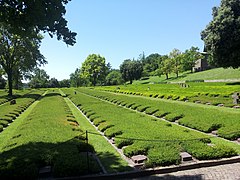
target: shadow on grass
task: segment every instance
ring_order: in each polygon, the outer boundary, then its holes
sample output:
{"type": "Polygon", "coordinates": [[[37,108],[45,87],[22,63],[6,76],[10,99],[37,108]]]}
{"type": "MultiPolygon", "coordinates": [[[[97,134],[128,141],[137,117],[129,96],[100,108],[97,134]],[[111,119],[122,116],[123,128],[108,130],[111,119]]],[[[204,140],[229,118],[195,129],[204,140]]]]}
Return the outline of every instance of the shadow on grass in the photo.
{"type": "MultiPolygon", "coordinates": [[[[195,175],[184,175],[180,176],[168,175],[162,175],[159,177],[155,175],[153,176],[139,178],[135,178],[135,179],[144,180],[203,180],[204,178],[202,174],[197,174],[195,175]]],[[[129,178],[124,178],[127,179],[129,178]]]]}
{"type": "MultiPolygon", "coordinates": [[[[17,143],[13,143],[6,146],[4,151],[0,155],[0,177],[5,179],[9,178],[12,179],[27,178],[34,179],[38,177],[39,168],[46,166],[52,166],[52,174],[54,177],[77,176],[100,173],[101,170],[96,161],[93,157],[86,158],[86,153],[81,153],[87,151],[87,149],[92,152],[94,151],[92,146],[88,145],[82,140],[81,140],[75,138],[68,141],[54,144],[55,143],[48,143],[40,142],[30,143],[22,145],[18,145],[17,143]],[[88,169],[87,163],[87,159],[89,159],[89,165],[90,169],[88,169]]],[[[15,137],[13,141],[19,137],[15,137]]]]}
{"type": "Polygon", "coordinates": [[[97,155],[105,168],[108,173],[113,173],[129,171],[133,170],[133,168],[127,165],[125,165],[121,162],[123,162],[123,158],[122,160],[119,156],[113,155],[115,154],[108,152],[104,152],[106,153],[98,153],[97,155]]]}
{"type": "Polygon", "coordinates": [[[226,83],[226,85],[240,85],[240,82],[232,82],[230,83],[226,83]]]}

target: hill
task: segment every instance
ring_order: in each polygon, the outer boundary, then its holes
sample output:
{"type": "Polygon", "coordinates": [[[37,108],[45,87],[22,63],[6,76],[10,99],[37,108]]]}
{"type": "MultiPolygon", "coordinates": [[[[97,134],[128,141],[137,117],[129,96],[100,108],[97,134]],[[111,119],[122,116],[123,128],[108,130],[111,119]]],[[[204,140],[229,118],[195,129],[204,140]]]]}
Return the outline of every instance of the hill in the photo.
{"type": "Polygon", "coordinates": [[[134,84],[144,84],[153,83],[170,82],[174,82],[193,81],[197,80],[214,81],[240,81],[240,69],[236,69],[228,68],[227,69],[221,68],[214,68],[216,69],[212,69],[200,72],[193,73],[187,72],[181,73],[177,79],[175,74],[172,74],[168,77],[171,77],[167,80],[166,80],[164,75],[160,76],[162,77],[157,76],[153,76],[148,78],[142,78],[142,80],[136,81],[134,81],[134,84]]]}

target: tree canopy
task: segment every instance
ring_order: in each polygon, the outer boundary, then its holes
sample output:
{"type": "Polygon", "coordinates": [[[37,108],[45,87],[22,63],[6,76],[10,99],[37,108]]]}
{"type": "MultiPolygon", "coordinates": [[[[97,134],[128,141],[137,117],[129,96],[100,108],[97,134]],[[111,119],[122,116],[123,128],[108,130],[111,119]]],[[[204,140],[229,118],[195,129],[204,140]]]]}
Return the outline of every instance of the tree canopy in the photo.
{"type": "Polygon", "coordinates": [[[94,86],[98,83],[103,83],[107,74],[109,64],[107,67],[105,58],[99,55],[94,54],[90,54],[87,58],[82,64],[81,71],[82,76],[88,79],[94,86]]]}
{"type": "Polygon", "coordinates": [[[240,10],[240,4],[239,0],[222,0],[219,7],[214,7],[212,15],[213,15],[213,19],[201,33],[201,37],[204,42],[207,51],[212,54],[213,60],[215,64],[221,67],[231,67],[236,68],[240,67],[240,13],[239,8],[240,10]]]}
{"type": "Polygon", "coordinates": [[[76,33],[69,30],[67,26],[67,21],[64,17],[66,12],[65,5],[71,0],[10,0],[0,0],[0,23],[10,26],[10,33],[17,34],[21,36],[27,36],[29,37],[33,29],[36,33],[43,32],[47,32],[52,38],[55,34],[58,40],[62,40],[68,45],[74,45],[76,41],[75,36],[76,38],[76,33]]]}
{"type": "Polygon", "coordinates": [[[20,71],[24,73],[32,70],[38,65],[47,63],[46,62],[44,56],[40,53],[39,49],[42,38],[43,37],[38,34],[32,32],[32,36],[34,33],[34,36],[28,37],[20,37],[19,35],[13,34],[12,34],[6,26],[1,26],[1,23],[0,25],[0,64],[4,70],[8,77],[9,93],[10,97],[12,94],[13,76],[17,74],[19,70],[20,71]]]}
{"type": "Polygon", "coordinates": [[[122,78],[126,81],[130,81],[130,84],[132,84],[133,80],[137,80],[141,78],[142,77],[143,67],[142,63],[139,61],[127,59],[128,60],[124,60],[124,61],[120,66],[120,71],[122,75],[122,78]]]}

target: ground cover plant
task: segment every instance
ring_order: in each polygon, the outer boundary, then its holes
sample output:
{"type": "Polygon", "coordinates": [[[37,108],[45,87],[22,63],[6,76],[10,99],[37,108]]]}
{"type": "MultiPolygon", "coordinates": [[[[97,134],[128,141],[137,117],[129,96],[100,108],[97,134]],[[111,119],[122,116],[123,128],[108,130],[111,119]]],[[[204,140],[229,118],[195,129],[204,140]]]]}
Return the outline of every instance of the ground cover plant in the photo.
{"type": "MultiPolygon", "coordinates": [[[[0,108],[0,125],[4,127],[6,127],[12,122],[28,107],[37,99],[40,97],[43,92],[44,91],[39,90],[36,90],[32,91],[22,92],[19,94],[15,95],[14,101],[16,101],[16,104],[6,103],[1,105],[0,108]]],[[[0,133],[2,129],[0,127],[0,133]]]]}
{"type": "MultiPolygon", "coordinates": [[[[74,120],[74,117],[64,99],[57,93],[51,91],[44,96],[43,96],[24,120],[19,123],[14,132],[8,132],[8,129],[2,133],[9,133],[13,135],[4,137],[9,137],[0,148],[1,152],[0,157],[0,176],[4,178],[24,177],[33,179],[38,177],[38,169],[49,164],[52,168],[53,176],[58,177],[80,175],[100,172],[100,169],[95,160],[89,157],[90,168],[87,167],[87,157],[85,152],[88,151],[93,152],[94,150],[91,146],[86,144],[83,135],[82,137],[83,132],[74,120]]],[[[0,139],[3,134],[0,134],[0,139]]],[[[14,126],[15,122],[11,125],[14,126]]]]}
{"type": "Polygon", "coordinates": [[[132,85],[112,86],[96,87],[96,89],[107,91],[120,93],[124,94],[139,95],[156,98],[169,99],[174,100],[187,101],[193,102],[197,101],[200,103],[204,104],[208,103],[212,105],[224,104],[224,106],[230,107],[234,106],[232,98],[232,94],[239,91],[240,87],[240,84],[222,83],[193,83],[189,83],[167,84],[152,84],[132,85]]]}
{"type": "MultiPolygon", "coordinates": [[[[157,119],[141,113],[137,113],[133,111],[99,99],[83,93],[78,91],[91,91],[87,90],[78,89],[77,93],[75,94],[73,89],[63,90],[82,111],[84,114],[91,113],[99,117],[92,122],[98,121],[97,126],[106,136],[110,138],[115,137],[116,146],[123,149],[124,154],[129,157],[139,154],[144,154],[148,156],[147,166],[154,166],[176,164],[180,164],[180,157],[179,153],[182,151],[187,151],[191,149],[186,142],[191,141],[191,145],[196,143],[201,145],[208,155],[202,158],[201,153],[197,145],[194,149],[195,152],[200,152],[195,154],[196,158],[209,159],[214,158],[212,154],[216,149],[224,152],[221,157],[228,157],[238,154],[235,150],[229,146],[225,146],[223,147],[217,144],[214,147],[210,147],[206,144],[211,141],[210,136],[169,123],[157,119]],[[102,119],[103,121],[97,120],[98,119],[102,119]]],[[[99,93],[99,96],[104,96],[103,94],[99,93]]],[[[118,98],[115,98],[116,101],[118,98]]],[[[124,99],[121,99],[122,102],[124,99]]]]}
{"type": "Polygon", "coordinates": [[[182,125],[186,126],[205,132],[210,132],[214,130],[218,130],[218,135],[225,138],[232,140],[236,139],[240,137],[240,124],[239,119],[240,115],[240,111],[235,109],[223,108],[198,104],[188,103],[184,102],[156,99],[125,95],[94,90],[85,88],[78,89],[80,91],[96,97],[110,101],[113,99],[116,101],[124,101],[127,108],[131,108],[137,104],[139,110],[141,106],[148,106],[144,113],[151,114],[156,114],[155,117],[166,117],[166,120],[173,121],[177,121],[182,125]]]}

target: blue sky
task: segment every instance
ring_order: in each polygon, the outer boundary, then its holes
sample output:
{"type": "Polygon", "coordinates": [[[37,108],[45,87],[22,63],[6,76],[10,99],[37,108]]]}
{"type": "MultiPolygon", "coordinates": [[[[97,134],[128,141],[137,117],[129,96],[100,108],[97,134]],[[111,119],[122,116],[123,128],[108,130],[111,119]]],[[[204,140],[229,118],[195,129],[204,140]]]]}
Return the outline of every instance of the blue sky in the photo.
{"type": "Polygon", "coordinates": [[[147,56],[153,53],[158,53],[162,55],[167,54],[174,48],[184,51],[192,46],[196,46],[203,50],[203,41],[201,40],[200,33],[212,19],[212,7],[220,5],[220,0],[73,0],[66,5],[66,18],[68,21],[68,26],[72,31],[77,32],[77,43],[73,46],[68,46],[61,41],[57,41],[56,38],[50,38],[46,33],[40,49],[42,54],[45,56],[48,62],[43,68],[51,78],[54,77],[60,80],[69,78],[70,73],[74,72],[76,68],[79,68],[89,54],[95,53],[105,57],[107,62],[110,62],[113,68],[119,68],[119,65],[126,59],[133,58],[137,59],[142,52],[147,56]]]}

